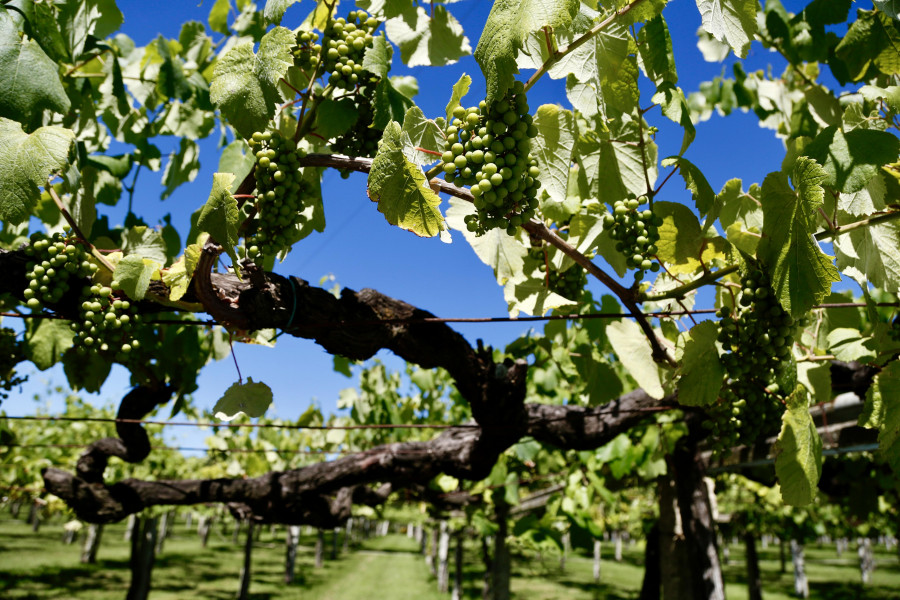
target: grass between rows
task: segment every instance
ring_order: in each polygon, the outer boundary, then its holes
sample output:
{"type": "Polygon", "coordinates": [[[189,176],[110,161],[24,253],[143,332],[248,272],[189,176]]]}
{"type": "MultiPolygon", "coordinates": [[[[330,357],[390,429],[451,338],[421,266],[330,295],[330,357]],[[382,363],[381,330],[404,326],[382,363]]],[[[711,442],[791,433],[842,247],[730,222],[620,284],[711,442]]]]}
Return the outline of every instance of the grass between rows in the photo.
{"type": "MultiPolygon", "coordinates": [[[[414,541],[398,534],[368,540],[317,570],[314,566],[313,535],[303,535],[298,553],[295,582],[284,584],[284,528],[264,528],[253,550],[252,600],[271,600],[303,597],[310,600],[430,600],[448,597],[437,593],[436,583],[414,541]]],[[[47,523],[35,534],[24,522],[0,520],[0,598],[11,600],[52,599],[121,600],[128,586],[130,574],[128,569],[129,545],[123,538],[124,524],[106,526],[96,565],[80,565],[80,541],[68,546],[62,543],[62,522],[47,523]]],[[[593,583],[591,558],[576,552],[571,553],[562,571],[558,552],[517,554],[513,564],[512,594],[515,599],[620,600],[637,598],[643,575],[643,549],[640,543],[627,547],[621,564],[611,560],[612,544],[605,544],[600,585],[593,583]]],[[[233,600],[238,589],[243,537],[235,544],[231,535],[216,527],[205,550],[197,537],[180,519],[154,564],[152,600],[181,600],[188,594],[208,600],[233,600]]],[[[886,600],[900,597],[900,564],[896,555],[876,548],[876,567],[871,584],[863,589],[853,550],[838,558],[833,546],[809,545],[806,551],[811,598],[827,600],[886,600]]],[[[793,577],[789,555],[785,572],[781,572],[778,546],[759,549],[765,600],[787,600],[793,597],[793,577]]],[[[730,562],[723,567],[728,600],[740,600],[747,597],[742,546],[730,546],[730,562]]],[[[464,598],[481,598],[483,567],[474,542],[465,548],[464,598]]],[[[331,535],[325,536],[330,550],[331,535]]]]}

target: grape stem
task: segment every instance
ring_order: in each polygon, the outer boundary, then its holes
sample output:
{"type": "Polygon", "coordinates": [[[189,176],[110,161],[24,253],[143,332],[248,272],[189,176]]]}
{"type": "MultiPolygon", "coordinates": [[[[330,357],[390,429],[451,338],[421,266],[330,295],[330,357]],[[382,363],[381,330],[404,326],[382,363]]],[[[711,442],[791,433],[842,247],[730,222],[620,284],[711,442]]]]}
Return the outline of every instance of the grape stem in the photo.
{"type": "Polygon", "coordinates": [[[720,269],[715,272],[710,272],[688,283],[659,294],[646,294],[639,296],[638,300],[642,302],[653,302],[671,299],[683,299],[687,293],[713,282],[739,270],[738,264],[720,269]]]}
{"type": "Polygon", "coordinates": [[[529,79],[525,85],[526,92],[559,60],[575,50],[610,25],[617,18],[626,14],[645,0],[633,0],[632,2],[618,9],[608,17],[596,25],[577,39],[563,48],[554,50],[548,42],[548,48],[549,56],[541,66],[529,79]]]}
{"type": "Polygon", "coordinates": [[[896,211],[890,211],[878,214],[863,220],[858,221],[843,225],[831,225],[832,229],[816,233],[814,237],[818,242],[832,237],[836,237],[864,227],[892,221],[900,218],[900,210],[896,211]]]}
{"type": "Polygon", "coordinates": [[[115,269],[112,265],[97,249],[94,245],[89,242],[56,192],[52,184],[48,182],[46,189],[64,218],[81,243],[87,246],[90,250],[92,255],[109,273],[113,273],[115,269]]]}

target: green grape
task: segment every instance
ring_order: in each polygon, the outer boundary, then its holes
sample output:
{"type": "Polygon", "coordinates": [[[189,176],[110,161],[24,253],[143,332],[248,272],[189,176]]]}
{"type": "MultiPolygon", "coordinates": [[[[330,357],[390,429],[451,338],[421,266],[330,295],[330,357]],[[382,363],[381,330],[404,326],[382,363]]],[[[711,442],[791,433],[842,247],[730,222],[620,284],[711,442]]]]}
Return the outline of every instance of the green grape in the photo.
{"type": "Polygon", "coordinates": [[[357,104],[358,116],[356,121],[350,129],[332,142],[331,146],[335,152],[355,157],[373,157],[377,151],[378,145],[384,131],[370,126],[374,115],[371,100],[364,96],[360,96],[357,104]]]}
{"type": "Polygon", "coordinates": [[[643,199],[632,199],[616,201],[613,207],[613,211],[604,216],[604,229],[610,229],[612,238],[617,241],[616,249],[626,257],[626,264],[630,269],[635,269],[634,276],[636,280],[642,279],[646,271],[657,272],[661,268],[655,257],[657,250],[656,243],[659,239],[658,228],[662,223],[662,219],[654,214],[650,209],[639,210],[643,199]]]}
{"type": "Polygon", "coordinates": [[[740,444],[753,444],[778,427],[783,413],[783,400],[778,380],[787,365],[797,323],[781,306],[772,291],[770,282],[765,272],[758,268],[752,267],[743,274],[741,281],[742,290],[735,309],[724,305],[717,313],[719,320],[718,339],[726,353],[720,357],[726,372],[725,383],[718,402],[708,409],[708,413],[718,432],[715,449],[720,453],[740,444]]]}
{"type": "Polygon", "coordinates": [[[382,23],[362,10],[349,11],[346,18],[330,20],[323,34],[321,47],[325,48],[322,67],[325,73],[329,73],[328,85],[345,90],[355,90],[359,86],[369,86],[372,94],[379,77],[362,67],[367,49],[372,47],[374,42],[373,32],[382,23]]]}
{"type": "Polygon", "coordinates": [[[280,132],[255,132],[248,143],[255,153],[257,160],[254,172],[256,187],[255,217],[250,225],[250,233],[245,236],[248,257],[254,260],[274,256],[292,246],[295,229],[307,221],[304,211],[311,190],[297,164],[298,159],[305,156],[305,151],[289,138],[284,138],[280,132]]]}
{"type": "Polygon", "coordinates": [[[446,181],[461,186],[469,186],[474,197],[475,214],[467,215],[465,221],[468,230],[481,235],[494,228],[502,228],[513,236],[522,224],[533,217],[538,204],[537,193],[540,186],[537,161],[530,153],[530,139],[538,134],[533,125],[522,82],[516,82],[509,92],[490,106],[483,101],[476,107],[456,107],[445,131],[447,142],[441,159],[446,181]]]}
{"type": "Polygon", "coordinates": [[[27,273],[28,287],[24,293],[27,306],[33,310],[38,310],[57,303],[74,288],[75,282],[92,276],[98,268],[90,259],[90,254],[82,244],[59,232],[49,238],[39,233],[31,235],[31,244],[23,249],[29,260],[27,273]]]}
{"type": "Polygon", "coordinates": [[[538,269],[544,274],[548,289],[552,292],[571,300],[578,300],[582,295],[587,282],[586,271],[577,265],[573,265],[564,271],[558,271],[551,266],[548,274],[545,253],[541,246],[530,248],[529,253],[530,258],[538,262],[538,269]]]}

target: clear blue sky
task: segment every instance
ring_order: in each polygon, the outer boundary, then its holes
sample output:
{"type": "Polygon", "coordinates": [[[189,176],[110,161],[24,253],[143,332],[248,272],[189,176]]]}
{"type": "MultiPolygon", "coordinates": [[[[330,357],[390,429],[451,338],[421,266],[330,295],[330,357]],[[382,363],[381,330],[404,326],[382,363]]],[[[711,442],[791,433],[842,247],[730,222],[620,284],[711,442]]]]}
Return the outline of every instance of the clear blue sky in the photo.
{"type": "MultiPolygon", "coordinates": [[[[344,181],[334,171],[326,173],[324,182],[327,229],[299,243],[286,261],[275,269],[282,274],[299,276],[316,284],[322,276],[333,275],[341,285],[355,289],[370,287],[444,317],[506,316],[506,303],[489,267],[482,264],[458,231],[449,245],[434,239],[422,239],[388,224],[365,195],[365,176],[357,174],[344,181]]],[[[274,391],[274,414],[288,418],[297,417],[315,398],[326,411],[333,411],[339,390],[355,383],[332,371],[332,358],[311,341],[281,337],[275,349],[243,345],[234,346],[243,376],[268,383],[274,391]]],[[[735,112],[725,121],[718,116],[697,125],[697,137],[685,156],[701,168],[716,192],[731,178],[743,178],[746,186],[779,168],[785,149],[771,131],[760,128],[755,116],[735,112]]],[[[142,175],[134,211],[152,223],[170,211],[176,228],[186,234],[191,212],[205,202],[218,161],[217,134],[201,142],[201,170],[193,183],[184,185],[166,201],[159,201],[161,173],[142,175]]],[[[664,12],[672,35],[680,86],[688,93],[697,89],[700,83],[723,73],[730,76],[733,57],[722,64],[705,62],[696,47],[696,34],[701,18],[692,0],[672,0],[664,12]]],[[[123,31],[143,46],[160,35],[176,39],[182,23],[191,19],[205,22],[212,2],[118,0],[125,19],[123,31]]],[[[472,75],[474,82],[466,104],[474,104],[484,94],[484,81],[472,56],[450,67],[405,69],[396,54],[393,74],[413,74],[419,79],[420,93],[414,100],[428,116],[440,116],[450,95],[450,88],[463,72],[472,75]]],[[[207,366],[200,379],[194,402],[201,408],[210,408],[237,376],[231,359],[207,366]]],[[[9,414],[32,413],[31,395],[45,391],[47,382],[65,383],[59,368],[43,373],[33,372],[21,395],[14,394],[1,406],[9,414]]],[[[492,3],[482,0],[462,0],[447,7],[462,23],[474,48],[492,3]]],[[[521,324],[457,326],[472,343],[478,338],[501,348],[529,329],[521,324]]],[[[681,145],[682,131],[654,110],[646,116],[659,130],[660,158],[677,153],[681,145]]],[[[561,82],[545,79],[528,95],[531,109],[565,98],[561,82]]],[[[118,366],[99,394],[85,397],[101,402],[118,401],[127,389],[127,375],[118,366]]],[[[747,70],[763,69],[773,63],[776,75],[784,68],[779,57],[753,44],[747,70]]],[[[283,25],[294,28],[313,5],[310,0],[303,0],[288,10],[283,25]]],[[[677,175],[665,188],[662,200],[691,201],[677,175]]],[[[125,206],[109,211],[111,223],[122,222],[125,206]]],[[[642,105],[646,106],[653,91],[643,80],[642,105]]],[[[805,2],[783,2],[792,13],[801,9],[805,2]]],[[[171,140],[157,140],[165,156],[172,146],[171,140]]],[[[378,356],[399,368],[399,362],[383,353],[378,356]]],[[[596,298],[604,292],[600,284],[591,284],[596,298]]],[[[342,14],[350,10],[350,2],[343,2],[342,14]]]]}

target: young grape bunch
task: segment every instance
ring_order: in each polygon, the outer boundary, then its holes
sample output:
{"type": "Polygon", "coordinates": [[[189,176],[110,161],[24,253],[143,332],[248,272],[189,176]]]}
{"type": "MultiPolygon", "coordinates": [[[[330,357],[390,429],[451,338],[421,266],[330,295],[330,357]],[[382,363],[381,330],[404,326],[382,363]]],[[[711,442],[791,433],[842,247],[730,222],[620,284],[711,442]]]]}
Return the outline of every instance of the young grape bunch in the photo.
{"type": "Polygon", "coordinates": [[[543,273],[547,287],[550,291],[571,300],[577,300],[582,296],[587,280],[586,271],[577,265],[572,265],[563,271],[558,271],[549,264],[549,273],[544,249],[539,247],[529,249],[530,257],[538,263],[538,270],[543,273]]]}
{"type": "Polygon", "coordinates": [[[248,142],[256,157],[254,172],[256,183],[256,217],[252,225],[253,229],[246,237],[247,256],[253,260],[276,255],[280,251],[290,247],[296,226],[304,223],[306,218],[303,214],[305,200],[309,193],[309,189],[298,166],[299,159],[305,156],[305,150],[299,147],[292,139],[283,137],[280,132],[255,132],[248,142]]]}
{"type": "Polygon", "coordinates": [[[522,82],[517,81],[509,92],[489,106],[483,101],[475,108],[456,107],[445,131],[447,141],[442,158],[442,166],[447,182],[471,187],[476,213],[465,218],[468,231],[481,235],[492,229],[501,228],[513,236],[522,224],[532,218],[538,205],[537,194],[540,184],[537,162],[530,152],[532,138],[536,137],[537,130],[533,123],[522,82]]]}
{"type": "Polygon", "coordinates": [[[658,228],[662,223],[662,219],[649,208],[640,210],[643,198],[633,199],[615,201],[613,213],[604,215],[604,229],[611,229],[611,237],[617,241],[616,250],[625,256],[627,267],[635,269],[634,276],[635,280],[642,280],[646,271],[659,272],[660,266],[655,257],[657,250],[656,243],[659,239],[658,228]]]}
{"type": "Polygon", "coordinates": [[[323,43],[325,48],[323,70],[329,74],[328,84],[340,89],[354,90],[357,85],[376,84],[379,77],[363,68],[363,60],[367,49],[373,46],[374,38],[373,33],[380,24],[379,20],[370,16],[363,10],[350,11],[347,17],[330,20],[324,32],[323,43]]]}
{"type": "Polygon", "coordinates": [[[135,338],[136,330],[142,319],[129,299],[119,288],[119,283],[113,279],[109,287],[96,283],[82,288],[82,299],[79,312],[80,321],[73,321],[70,326],[75,333],[74,346],[80,353],[93,352],[99,353],[119,362],[125,362],[132,351],[140,347],[140,342],[135,338]]]}
{"type": "Polygon", "coordinates": [[[371,100],[361,96],[357,105],[358,115],[356,122],[347,132],[335,139],[331,146],[335,152],[355,157],[374,157],[377,151],[378,143],[381,139],[384,131],[370,126],[374,115],[371,100]]]}
{"type": "Polygon", "coordinates": [[[29,259],[26,276],[29,285],[24,291],[25,304],[33,310],[40,310],[46,306],[58,303],[71,289],[74,281],[92,277],[98,267],[90,259],[90,254],[83,245],[61,233],[57,233],[49,238],[38,232],[31,236],[31,243],[22,250],[29,259]]]}
{"type": "Polygon", "coordinates": [[[774,294],[768,277],[761,269],[752,267],[741,278],[742,287],[736,311],[725,305],[716,314],[720,318],[718,339],[726,353],[720,358],[726,370],[726,382],[720,395],[721,401],[711,409],[714,448],[720,452],[739,444],[751,444],[778,426],[783,410],[779,380],[788,364],[796,325],[790,314],[783,309],[774,294]]]}

